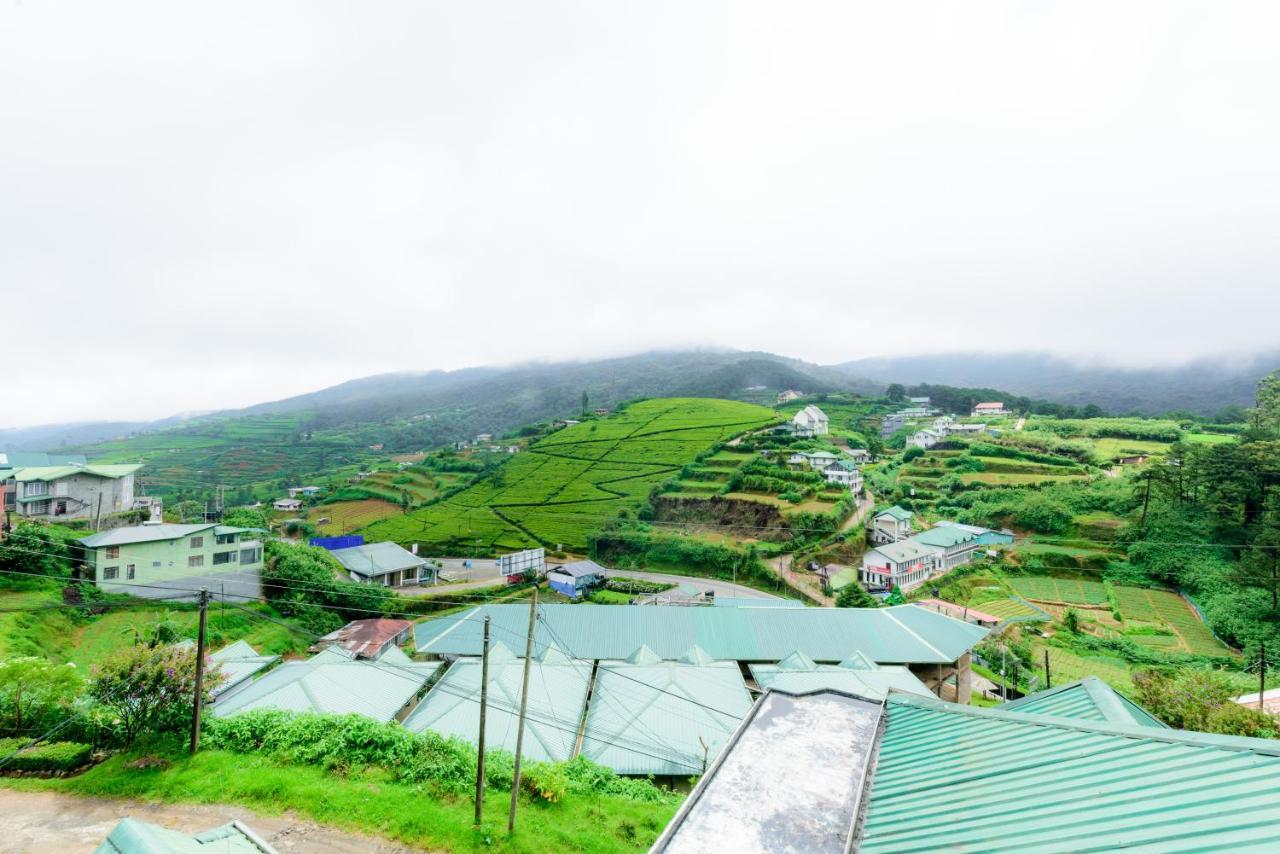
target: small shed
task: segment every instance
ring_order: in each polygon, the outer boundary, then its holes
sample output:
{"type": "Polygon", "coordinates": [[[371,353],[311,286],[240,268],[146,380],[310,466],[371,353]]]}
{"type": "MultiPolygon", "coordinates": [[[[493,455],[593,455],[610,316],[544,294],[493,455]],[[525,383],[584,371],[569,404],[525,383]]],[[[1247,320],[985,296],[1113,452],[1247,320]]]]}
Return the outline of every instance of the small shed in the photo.
{"type": "Polygon", "coordinates": [[[604,569],[591,560],[581,560],[562,565],[549,570],[547,576],[550,588],[575,600],[604,581],[604,569]]]}
{"type": "Polygon", "coordinates": [[[434,569],[425,558],[421,558],[395,543],[389,542],[378,542],[346,548],[334,549],[330,553],[348,572],[353,580],[391,586],[400,586],[432,579],[434,569]]]}
{"type": "Polygon", "coordinates": [[[388,650],[407,641],[412,630],[412,623],[406,620],[384,618],[353,620],[344,626],[318,639],[311,649],[315,652],[334,646],[342,648],[358,659],[378,659],[388,650]]]}
{"type": "Polygon", "coordinates": [[[292,498],[277,499],[273,503],[273,508],[280,511],[291,512],[296,512],[302,508],[303,503],[300,499],[292,498]]]}

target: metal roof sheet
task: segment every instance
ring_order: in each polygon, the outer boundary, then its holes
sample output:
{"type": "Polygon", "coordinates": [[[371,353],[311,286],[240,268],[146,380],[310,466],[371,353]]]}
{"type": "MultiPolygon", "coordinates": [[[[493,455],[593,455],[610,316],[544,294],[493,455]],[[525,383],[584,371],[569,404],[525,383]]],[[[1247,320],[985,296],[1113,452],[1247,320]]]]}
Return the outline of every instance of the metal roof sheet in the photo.
{"type": "Polygon", "coordinates": [[[348,570],[364,576],[374,576],[396,571],[421,567],[427,563],[426,559],[418,557],[394,542],[379,542],[333,550],[328,552],[348,570]]]}
{"type": "Polygon", "coordinates": [[[834,690],[874,700],[882,700],[894,689],[923,696],[933,696],[929,690],[908,668],[901,666],[873,667],[867,668],[865,664],[851,657],[849,665],[821,665],[800,660],[793,656],[778,665],[750,664],[751,674],[762,690],[778,690],[794,694],[801,694],[824,690],[834,690]]]}
{"type": "Polygon", "coordinates": [[[1167,724],[1096,677],[1090,676],[1083,679],[1001,704],[1000,709],[1028,714],[1042,714],[1081,720],[1106,721],[1122,724],[1132,724],[1157,728],[1168,728],[1167,724]]]}
{"type": "Polygon", "coordinates": [[[192,835],[127,817],[120,820],[105,839],[95,850],[95,854],[203,854],[215,851],[221,854],[278,854],[275,849],[238,821],[192,835]]]}
{"type": "MultiPolygon", "coordinates": [[[[816,661],[839,662],[855,649],[879,663],[949,663],[959,658],[986,636],[989,630],[912,605],[883,608],[701,608],[677,606],[617,606],[582,604],[554,604],[541,606],[534,642],[539,649],[555,642],[574,658],[622,660],[644,644],[664,659],[678,659],[695,644],[717,660],[775,662],[797,649],[816,661]]],[[[483,617],[490,616],[496,638],[511,642],[526,635],[529,609],[523,605],[483,605],[470,612],[415,624],[418,651],[443,655],[476,655],[480,654],[483,617]]]]}
{"type": "Polygon", "coordinates": [[[355,713],[381,721],[390,721],[411,700],[440,665],[411,663],[398,649],[389,650],[378,662],[355,660],[331,647],[304,661],[286,662],[239,691],[224,698],[209,708],[212,714],[224,717],[251,710],[269,708],[289,711],[343,714],[355,713]]]}
{"type": "Polygon", "coordinates": [[[662,661],[655,663],[602,662],[597,670],[580,754],[621,774],[701,775],[752,707],[752,700],[736,662],[698,664],[662,661]]]}
{"type": "Polygon", "coordinates": [[[878,518],[882,516],[888,516],[898,521],[909,521],[913,516],[912,512],[906,510],[896,505],[894,505],[876,514],[874,518],[878,518]]]}
{"type": "MultiPolygon", "coordinates": [[[[522,751],[525,759],[539,761],[563,761],[571,758],[585,706],[591,664],[560,661],[533,661],[530,666],[526,725],[522,751]]],[[[478,742],[479,710],[482,663],[478,658],[456,661],[404,722],[405,727],[416,732],[430,729],[443,735],[459,737],[473,744],[478,742]]],[[[486,749],[515,750],[522,679],[523,659],[516,658],[502,642],[491,643],[486,718],[486,749]]]]}
{"type": "Polygon", "coordinates": [[[1115,849],[1150,852],[1201,850],[1277,850],[1280,836],[1280,742],[1021,713],[1015,710],[983,709],[894,694],[887,701],[887,727],[881,743],[860,850],[864,852],[953,851],[1093,851],[1115,849]]]}
{"type": "Polygon", "coordinates": [[[210,662],[217,665],[226,678],[211,694],[216,697],[235,687],[280,659],[279,655],[260,655],[253,647],[243,640],[238,640],[233,643],[208,655],[210,662]]]}
{"type": "Polygon", "coordinates": [[[93,534],[80,539],[81,544],[89,548],[126,545],[148,542],[174,540],[217,527],[213,523],[193,524],[167,524],[141,525],[118,528],[93,534]]]}
{"type": "Polygon", "coordinates": [[[19,482],[38,481],[49,481],[81,474],[87,474],[110,479],[119,479],[135,472],[141,468],[141,464],[122,464],[114,465],[92,464],[76,465],[31,466],[16,468],[11,476],[19,482]]]}
{"type": "Polygon", "coordinates": [[[949,548],[974,540],[976,536],[972,533],[953,526],[943,526],[929,529],[913,535],[909,540],[929,546],[949,548]]]}
{"type": "Polygon", "coordinates": [[[879,545],[867,552],[877,552],[894,563],[900,563],[915,560],[933,555],[939,551],[939,547],[932,546],[906,539],[891,543],[879,545]]]}

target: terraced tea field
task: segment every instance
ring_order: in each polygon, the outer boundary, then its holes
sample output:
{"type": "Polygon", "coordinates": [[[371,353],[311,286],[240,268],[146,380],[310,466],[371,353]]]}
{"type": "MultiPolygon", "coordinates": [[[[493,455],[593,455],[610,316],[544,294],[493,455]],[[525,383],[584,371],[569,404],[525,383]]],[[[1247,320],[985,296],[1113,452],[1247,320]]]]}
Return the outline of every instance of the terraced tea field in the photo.
{"type": "Polygon", "coordinates": [[[398,504],[378,499],[365,499],[361,500],[337,502],[315,506],[308,511],[308,520],[315,524],[320,534],[332,536],[345,534],[364,527],[378,520],[398,515],[403,511],[398,504]]]}
{"type": "MultiPolygon", "coordinates": [[[[462,548],[501,551],[540,545],[584,549],[588,535],[623,508],[637,508],[656,485],[665,481],[714,443],[774,421],[775,413],[760,406],[725,400],[680,398],[642,401],[611,417],[573,425],[555,433],[501,464],[490,476],[443,502],[372,524],[367,531],[369,538],[419,543],[425,550],[441,552],[462,548]]],[[[704,481],[689,480],[691,487],[704,481]]],[[[724,462],[735,464],[729,455],[724,462]]]]}
{"type": "Polygon", "coordinates": [[[1106,606],[1108,602],[1105,588],[1102,582],[1044,576],[1010,577],[1008,584],[1023,598],[1040,601],[1098,607],[1106,606]]]}

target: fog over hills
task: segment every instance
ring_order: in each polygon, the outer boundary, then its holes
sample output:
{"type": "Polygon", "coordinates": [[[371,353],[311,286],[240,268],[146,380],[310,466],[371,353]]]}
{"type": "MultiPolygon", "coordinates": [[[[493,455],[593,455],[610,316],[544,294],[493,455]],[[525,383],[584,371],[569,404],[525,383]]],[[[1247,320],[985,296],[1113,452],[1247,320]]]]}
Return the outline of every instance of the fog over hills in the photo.
{"type": "Polygon", "coordinates": [[[1161,413],[1177,409],[1209,414],[1231,405],[1249,406],[1259,377],[1280,365],[1280,350],[1236,361],[1202,359],[1179,367],[1142,369],[1080,364],[1045,353],[982,354],[974,353],[868,358],[827,367],[766,352],[689,350],[647,353],[610,359],[373,375],[276,401],[196,416],[181,415],[150,422],[82,422],[0,430],[0,449],[27,450],[92,443],[115,437],[157,430],[203,417],[230,418],[278,413],[306,413],[317,427],[376,422],[426,413],[467,413],[499,430],[578,412],[584,391],[593,406],[612,406],[623,400],[656,396],[713,396],[769,401],[777,390],[791,388],[810,393],[846,391],[877,394],[889,383],[924,383],[1004,390],[1018,395],[1080,405],[1093,403],[1110,412],[1161,413]]]}

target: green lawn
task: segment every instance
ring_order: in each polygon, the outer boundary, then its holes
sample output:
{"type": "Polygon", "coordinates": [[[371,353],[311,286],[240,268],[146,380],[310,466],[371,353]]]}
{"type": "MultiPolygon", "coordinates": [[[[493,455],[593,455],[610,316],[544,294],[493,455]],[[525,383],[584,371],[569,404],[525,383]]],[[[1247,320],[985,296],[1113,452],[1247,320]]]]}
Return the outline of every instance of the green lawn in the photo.
{"type": "Polygon", "coordinates": [[[474,806],[470,797],[433,794],[422,786],[397,783],[381,769],[354,769],[345,775],[330,774],[313,767],[280,764],[265,757],[207,750],[190,759],[181,748],[170,747],[155,751],[169,766],[162,768],[132,769],[125,766],[141,752],[114,757],[78,777],[58,779],[2,778],[0,785],[27,790],[50,790],[79,795],[173,802],[241,805],[268,814],[294,813],[303,818],[344,829],[378,835],[432,851],[494,851],[539,853],[549,851],[626,852],[646,850],[676,810],[676,803],[645,803],[617,797],[569,794],[557,804],[534,804],[522,795],[515,833],[509,838],[505,832],[508,798],[502,791],[487,791],[483,829],[472,828],[474,806]]]}

